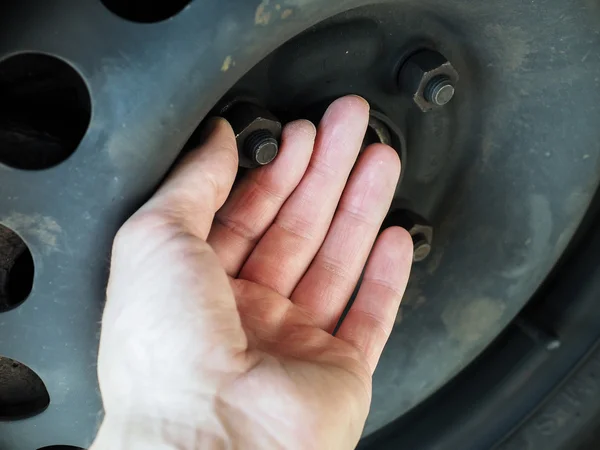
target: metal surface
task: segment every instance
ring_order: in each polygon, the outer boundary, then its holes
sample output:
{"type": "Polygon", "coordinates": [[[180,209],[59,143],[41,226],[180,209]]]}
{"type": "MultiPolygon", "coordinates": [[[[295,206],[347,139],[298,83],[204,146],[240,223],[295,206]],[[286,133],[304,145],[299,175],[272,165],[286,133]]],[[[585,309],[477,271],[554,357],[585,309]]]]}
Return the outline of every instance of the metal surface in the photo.
{"type": "Polygon", "coordinates": [[[363,146],[366,146],[373,143],[380,143],[391,146],[393,145],[392,140],[392,136],[391,132],[389,128],[384,122],[373,115],[371,115],[369,119],[368,127],[363,146]]]}
{"type": "Polygon", "coordinates": [[[361,94],[405,130],[408,151],[402,165],[407,169],[393,207],[409,209],[430,220],[436,230],[436,244],[426,263],[417,265],[395,328],[374,378],[373,403],[365,434],[373,432],[422,402],[474,359],[521,309],[562,253],[598,187],[600,152],[600,113],[599,4],[588,0],[507,1],[495,2],[433,0],[393,2],[355,9],[372,2],[362,0],[194,1],[168,21],[141,25],[120,19],[94,0],[27,1],[0,8],[0,60],[21,50],[57,55],[73,66],[85,80],[92,102],[92,120],[78,149],[66,161],[46,171],[27,172],[0,166],[0,222],[22,235],[33,255],[36,269],[32,293],[22,305],[0,315],[0,354],[25,363],[43,379],[52,399],[47,411],[28,420],[0,423],[0,450],[29,450],[62,443],[88,447],[101,417],[95,370],[98,328],[103,302],[111,240],[118,227],[154,190],[196,127],[222,96],[259,61],[266,59],[243,79],[247,85],[270,92],[265,105],[284,119],[286,110],[278,111],[273,105],[301,107],[348,92],[361,94]],[[399,57],[424,42],[449,57],[462,78],[455,96],[446,106],[426,114],[414,114],[410,99],[400,94],[396,81],[399,57]],[[277,46],[318,22],[350,9],[271,55],[277,46]]]}
{"type": "Polygon", "coordinates": [[[459,78],[459,74],[446,57],[434,50],[420,50],[413,54],[402,65],[399,75],[399,87],[411,97],[416,105],[424,112],[446,105],[453,98],[455,91],[455,86],[459,78]]]}
{"type": "Polygon", "coordinates": [[[396,127],[390,126],[391,121],[381,113],[371,110],[368,126],[363,143],[361,148],[361,152],[365,150],[369,145],[376,143],[380,143],[400,149],[399,154],[401,158],[405,153],[405,149],[406,145],[403,133],[396,127]]]}
{"type": "Polygon", "coordinates": [[[473,450],[559,450],[579,448],[576,444],[591,426],[598,427],[593,419],[600,412],[600,338],[598,298],[600,294],[600,235],[598,225],[600,204],[596,201],[576,239],[549,278],[527,306],[495,341],[473,363],[430,398],[400,419],[364,441],[359,449],[393,450],[398,449],[473,450]]]}

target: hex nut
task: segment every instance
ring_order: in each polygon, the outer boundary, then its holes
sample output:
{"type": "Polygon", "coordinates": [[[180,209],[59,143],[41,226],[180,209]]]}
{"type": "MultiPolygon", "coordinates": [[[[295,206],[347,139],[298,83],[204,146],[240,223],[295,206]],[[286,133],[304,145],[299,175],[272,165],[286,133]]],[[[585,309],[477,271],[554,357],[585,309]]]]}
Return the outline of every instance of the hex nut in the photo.
{"type": "Polygon", "coordinates": [[[454,93],[454,87],[459,79],[458,72],[446,58],[438,52],[430,50],[422,50],[409,57],[400,70],[398,82],[401,89],[410,95],[416,105],[424,112],[443,106],[449,101],[450,85],[452,88],[452,96],[454,93]],[[435,84],[442,79],[446,80],[445,95],[445,101],[434,102],[428,94],[431,89],[430,82],[435,84]]]}
{"type": "Polygon", "coordinates": [[[256,132],[263,130],[270,132],[275,139],[279,142],[282,132],[282,124],[275,116],[265,109],[254,104],[244,102],[235,104],[228,109],[224,115],[231,125],[235,134],[239,157],[239,166],[246,168],[255,168],[259,166],[245,151],[247,139],[256,132]]]}
{"type": "Polygon", "coordinates": [[[413,262],[420,262],[424,260],[428,257],[431,252],[432,248],[430,243],[428,243],[426,239],[421,235],[416,235],[418,236],[413,236],[413,249],[414,247],[413,256],[413,262]]]}

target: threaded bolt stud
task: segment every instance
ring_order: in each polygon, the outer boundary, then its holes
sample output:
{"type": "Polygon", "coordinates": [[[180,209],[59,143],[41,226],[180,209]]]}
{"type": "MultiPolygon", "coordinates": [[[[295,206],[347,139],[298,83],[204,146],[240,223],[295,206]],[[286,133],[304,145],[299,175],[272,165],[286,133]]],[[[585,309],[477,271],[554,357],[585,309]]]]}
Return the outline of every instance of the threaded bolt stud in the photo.
{"type": "Polygon", "coordinates": [[[277,140],[271,132],[267,130],[257,130],[249,135],[244,144],[244,150],[247,156],[251,159],[254,164],[261,166],[271,163],[277,156],[279,149],[279,145],[277,140]]]}
{"type": "Polygon", "coordinates": [[[426,100],[431,103],[437,106],[444,106],[454,97],[455,89],[451,79],[445,76],[439,76],[430,80],[425,89],[424,94],[426,100]]]}

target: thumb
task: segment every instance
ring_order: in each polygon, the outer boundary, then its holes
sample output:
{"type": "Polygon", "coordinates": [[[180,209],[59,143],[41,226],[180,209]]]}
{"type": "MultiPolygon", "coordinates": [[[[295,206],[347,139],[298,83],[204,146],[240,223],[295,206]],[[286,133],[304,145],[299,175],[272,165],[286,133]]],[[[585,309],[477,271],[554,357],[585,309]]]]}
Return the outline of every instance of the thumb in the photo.
{"type": "Polygon", "coordinates": [[[203,240],[207,238],[216,212],[223,204],[229,195],[237,173],[238,163],[237,145],[234,133],[229,123],[224,118],[215,118],[210,120],[205,131],[206,139],[204,143],[184,157],[181,162],[177,165],[150,201],[140,210],[142,214],[151,210],[171,217],[186,227],[190,233],[203,240]]]}

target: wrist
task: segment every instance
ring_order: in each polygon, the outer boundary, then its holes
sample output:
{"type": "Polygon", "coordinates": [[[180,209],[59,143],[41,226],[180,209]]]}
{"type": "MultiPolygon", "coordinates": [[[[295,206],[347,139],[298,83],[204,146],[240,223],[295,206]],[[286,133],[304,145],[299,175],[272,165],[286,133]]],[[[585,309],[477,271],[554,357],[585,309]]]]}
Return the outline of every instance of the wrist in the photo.
{"type": "Polygon", "coordinates": [[[172,422],[145,417],[107,416],[104,419],[93,445],[89,450],[187,450],[206,449],[210,450],[226,448],[228,440],[225,436],[205,429],[179,422],[172,422]]]}

